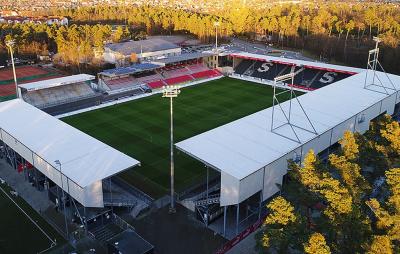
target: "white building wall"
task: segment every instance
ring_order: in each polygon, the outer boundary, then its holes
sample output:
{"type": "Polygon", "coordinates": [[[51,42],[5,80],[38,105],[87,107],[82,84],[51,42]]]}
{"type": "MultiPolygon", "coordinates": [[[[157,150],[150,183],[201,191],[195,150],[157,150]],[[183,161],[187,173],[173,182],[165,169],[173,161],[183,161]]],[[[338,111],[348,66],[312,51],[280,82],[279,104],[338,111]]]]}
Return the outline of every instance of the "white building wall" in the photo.
{"type": "Polygon", "coordinates": [[[331,141],[332,130],[330,130],[326,132],[321,134],[312,140],[302,146],[302,156],[301,161],[302,161],[311,148],[312,149],[313,149],[316,154],[320,153],[332,144],[331,141]]]}
{"type": "Polygon", "coordinates": [[[265,200],[277,193],[279,190],[278,185],[282,185],[283,177],[287,172],[287,163],[288,159],[293,159],[293,154],[289,154],[284,156],[270,164],[265,167],[264,181],[263,194],[263,200],[265,200]]]}
{"type": "MultiPolygon", "coordinates": [[[[258,178],[264,173],[264,169],[261,169],[248,177],[243,179],[240,183],[239,203],[263,189],[263,202],[280,191],[276,184],[282,185],[283,177],[287,172],[287,161],[290,159],[295,160],[296,155],[300,155],[302,161],[310,149],[313,149],[316,154],[324,150],[341,139],[345,131],[350,130],[348,131],[363,133],[369,129],[370,121],[385,111],[389,114],[393,114],[395,104],[400,102],[400,94],[398,92],[389,96],[380,102],[359,113],[330,130],[320,134],[320,135],[307,143],[304,144],[290,153],[273,162],[265,167],[264,182],[264,186],[260,188],[258,188],[260,182],[258,178]],[[364,119],[364,121],[359,121],[360,117],[364,119]]],[[[230,203],[232,205],[238,203],[230,203]]]]}
{"type": "Polygon", "coordinates": [[[84,198],[83,196],[84,202],[86,207],[104,207],[103,198],[102,180],[101,182],[101,180],[94,183],[89,186],[84,188],[84,198]]]}
{"type": "Polygon", "coordinates": [[[146,52],[142,54],[138,54],[139,58],[153,58],[163,56],[173,56],[181,54],[181,48],[173,48],[175,49],[161,50],[163,51],[146,52]]]}
{"type": "Polygon", "coordinates": [[[263,175],[264,171],[265,170],[261,169],[245,178],[240,181],[239,188],[239,202],[241,202],[247,199],[256,193],[262,188],[263,182],[263,175]]]}
{"type": "Polygon", "coordinates": [[[397,91],[397,95],[396,104],[399,103],[400,103],[400,91],[397,91]]]}
{"type": "Polygon", "coordinates": [[[240,187],[239,180],[232,176],[223,172],[221,172],[221,190],[220,205],[223,206],[238,204],[239,202],[239,191],[240,187]]]}
{"type": "Polygon", "coordinates": [[[345,121],[333,128],[331,144],[333,144],[337,142],[342,138],[345,131],[354,131],[355,127],[356,120],[356,116],[353,116],[353,117],[345,121]]]}
{"type": "Polygon", "coordinates": [[[363,134],[364,133],[369,129],[370,121],[380,114],[381,113],[380,110],[381,103],[379,102],[375,104],[357,115],[357,118],[355,131],[363,134]]]}
{"type": "Polygon", "coordinates": [[[17,140],[6,132],[0,128],[0,136],[4,143],[6,144],[17,153],[20,155],[42,173],[49,179],[59,186],[76,200],[83,205],[87,207],[104,207],[103,202],[102,182],[99,181],[85,188],[82,188],[75,183],[64,175],[61,176],[59,169],[56,169],[17,140]]]}
{"type": "Polygon", "coordinates": [[[7,131],[1,130],[1,139],[11,148],[15,151],[18,151],[19,154],[32,164],[32,154],[30,150],[17,140],[6,132],[7,131]]]}
{"type": "Polygon", "coordinates": [[[397,93],[393,93],[388,97],[386,98],[382,101],[381,112],[382,113],[386,111],[387,114],[392,115],[394,112],[394,106],[396,103],[396,99],[397,93]]]}

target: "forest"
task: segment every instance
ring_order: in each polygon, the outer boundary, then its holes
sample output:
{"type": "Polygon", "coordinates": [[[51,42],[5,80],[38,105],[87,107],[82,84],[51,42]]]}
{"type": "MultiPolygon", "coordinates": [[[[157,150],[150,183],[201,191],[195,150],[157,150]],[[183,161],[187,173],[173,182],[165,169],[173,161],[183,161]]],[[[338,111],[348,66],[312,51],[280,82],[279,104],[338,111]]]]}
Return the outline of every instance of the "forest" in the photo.
{"type": "MultiPolygon", "coordinates": [[[[400,73],[400,66],[397,59],[400,55],[399,45],[400,35],[400,6],[388,3],[328,2],[310,2],[298,4],[282,3],[271,3],[255,6],[243,4],[243,1],[232,1],[231,5],[227,4],[223,10],[219,9],[200,12],[180,8],[167,8],[160,6],[137,6],[131,5],[125,6],[104,6],[84,7],[72,9],[52,9],[34,13],[38,15],[60,15],[69,17],[78,30],[92,39],[88,40],[83,39],[83,48],[87,47],[85,43],[96,47],[100,44],[93,38],[99,36],[97,27],[107,24],[127,24],[131,29],[144,31],[147,35],[170,34],[191,34],[206,42],[210,42],[215,33],[214,22],[219,22],[219,33],[221,37],[237,36],[248,39],[253,39],[257,36],[266,36],[276,47],[304,50],[316,57],[333,62],[362,67],[366,67],[367,53],[374,46],[373,37],[378,36],[383,39],[381,61],[388,72],[400,73]]],[[[21,41],[23,45],[40,43],[35,35],[31,35],[29,40],[21,41]]],[[[0,39],[4,39],[7,34],[14,30],[1,28],[0,39]]],[[[57,44],[57,50],[62,48],[54,36],[45,38],[57,44]]],[[[76,39],[72,39],[73,35],[64,37],[74,42],[68,47],[75,47],[76,39]]],[[[62,30],[71,30],[67,28],[58,28],[62,30]]]]}
{"type": "Polygon", "coordinates": [[[311,150],[306,155],[301,165],[291,161],[288,177],[280,195],[273,199],[267,206],[269,212],[264,222],[261,232],[258,236],[260,253],[289,253],[295,250],[308,254],[351,253],[385,254],[400,253],[400,124],[386,115],[371,124],[370,129],[363,135],[358,133],[346,132],[340,142],[340,148],[323,161],[311,150]]]}

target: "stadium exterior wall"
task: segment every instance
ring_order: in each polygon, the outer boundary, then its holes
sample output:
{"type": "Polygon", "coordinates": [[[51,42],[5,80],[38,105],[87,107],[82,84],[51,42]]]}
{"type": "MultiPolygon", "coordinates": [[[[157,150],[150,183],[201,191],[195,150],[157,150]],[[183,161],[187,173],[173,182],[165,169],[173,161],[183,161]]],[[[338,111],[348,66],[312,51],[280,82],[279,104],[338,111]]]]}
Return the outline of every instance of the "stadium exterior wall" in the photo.
{"type": "Polygon", "coordinates": [[[0,136],[2,141],[36,168],[43,174],[52,181],[59,186],[63,186],[64,191],[66,191],[71,196],[85,207],[104,207],[103,200],[102,181],[98,181],[84,188],[81,187],[77,184],[68,178],[57,169],[52,166],[52,165],[36,154],[4,130],[0,128],[0,136]]]}
{"type": "MultiPolygon", "coordinates": [[[[143,60],[148,60],[155,59],[158,57],[162,57],[175,56],[181,54],[181,49],[179,48],[175,48],[173,49],[163,50],[159,51],[145,52],[137,54],[137,58],[143,60]]],[[[126,64],[131,61],[131,56],[129,55],[124,55],[118,52],[115,52],[109,49],[103,53],[103,57],[104,61],[112,64],[116,64],[118,62],[123,62],[121,63],[126,64]]]]}
{"type": "Polygon", "coordinates": [[[327,131],[320,134],[308,142],[303,144],[297,148],[250,175],[240,180],[221,171],[221,206],[235,205],[244,201],[261,190],[262,192],[262,200],[264,201],[271,197],[279,191],[278,185],[282,185],[283,177],[288,173],[287,160],[296,158],[298,154],[302,160],[311,148],[317,154],[330,147],[341,139],[345,131],[358,132],[362,134],[368,130],[371,120],[382,114],[386,113],[391,115],[394,113],[395,105],[400,102],[400,92],[397,91],[362,111],[356,114],[327,131]]]}

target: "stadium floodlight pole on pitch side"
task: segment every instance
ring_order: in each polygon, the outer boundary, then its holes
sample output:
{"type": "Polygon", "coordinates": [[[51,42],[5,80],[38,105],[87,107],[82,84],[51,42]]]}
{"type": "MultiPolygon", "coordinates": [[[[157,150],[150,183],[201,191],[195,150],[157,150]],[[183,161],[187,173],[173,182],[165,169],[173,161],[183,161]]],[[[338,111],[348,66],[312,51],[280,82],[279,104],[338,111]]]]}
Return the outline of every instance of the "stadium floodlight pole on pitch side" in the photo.
{"type": "Polygon", "coordinates": [[[216,62],[216,67],[218,67],[218,27],[220,24],[217,20],[215,23],[214,21],[215,31],[215,51],[217,55],[216,62]]]}
{"type": "Polygon", "coordinates": [[[66,235],[68,239],[69,232],[68,234],[68,226],[66,214],[66,207],[65,203],[66,199],[64,193],[63,185],[62,174],[61,162],[59,160],[55,160],[55,162],[59,167],[61,183],[62,196],[63,202],[64,216],[66,231],[66,235]]]}
{"type": "Polygon", "coordinates": [[[15,65],[14,61],[13,48],[15,44],[15,42],[14,40],[10,40],[6,42],[6,46],[9,48],[10,52],[11,59],[13,71],[14,80],[15,84],[16,91],[16,95],[17,99],[19,97],[18,92],[18,87],[16,75],[15,65]]]}
{"type": "Polygon", "coordinates": [[[176,211],[174,197],[174,150],[173,144],[174,140],[173,129],[173,98],[177,97],[180,93],[180,87],[178,86],[163,86],[163,97],[168,98],[170,98],[170,167],[171,195],[171,202],[169,210],[170,213],[175,213],[176,211]]]}

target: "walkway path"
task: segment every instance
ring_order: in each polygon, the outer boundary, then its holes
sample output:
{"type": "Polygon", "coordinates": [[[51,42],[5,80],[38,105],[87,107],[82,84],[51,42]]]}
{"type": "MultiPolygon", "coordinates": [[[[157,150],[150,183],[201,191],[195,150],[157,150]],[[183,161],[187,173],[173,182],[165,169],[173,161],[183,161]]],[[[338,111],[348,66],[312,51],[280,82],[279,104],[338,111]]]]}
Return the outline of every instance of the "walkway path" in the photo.
{"type": "Polygon", "coordinates": [[[39,191],[26,180],[23,173],[19,173],[10,166],[4,159],[0,159],[0,177],[20,195],[29,205],[37,211],[44,211],[52,205],[47,196],[47,192],[43,191],[43,192],[39,191]]]}
{"type": "Polygon", "coordinates": [[[256,244],[255,235],[256,235],[258,231],[255,231],[249,235],[239,243],[226,253],[229,254],[256,254],[257,252],[255,249],[256,244]]]}

